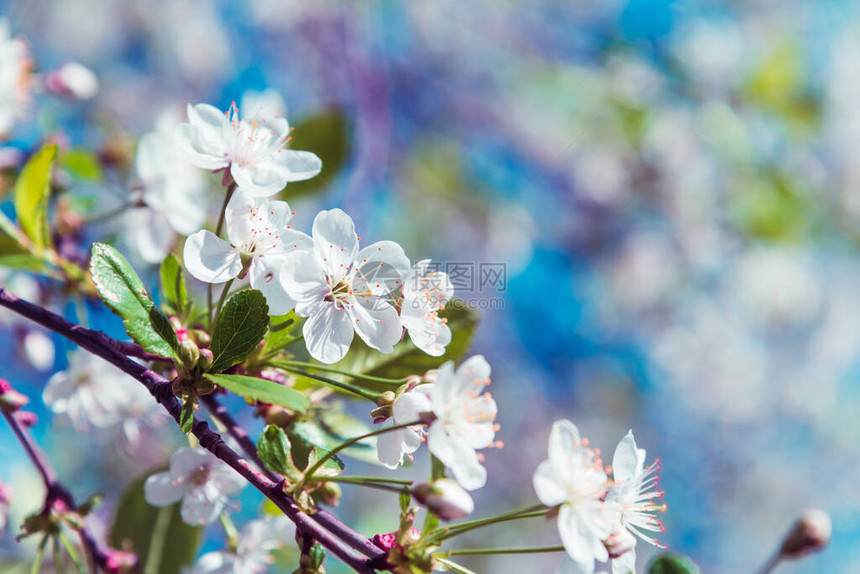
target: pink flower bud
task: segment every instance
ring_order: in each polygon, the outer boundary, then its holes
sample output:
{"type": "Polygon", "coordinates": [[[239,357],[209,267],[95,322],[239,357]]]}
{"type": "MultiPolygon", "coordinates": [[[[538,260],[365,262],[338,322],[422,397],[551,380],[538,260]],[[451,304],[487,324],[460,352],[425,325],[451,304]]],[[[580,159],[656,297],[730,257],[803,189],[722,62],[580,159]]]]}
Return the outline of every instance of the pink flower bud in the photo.
{"type": "Polygon", "coordinates": [[[413,496],[418,502],[427,507],[428,511],[432,513],[441,519],[448,521],[466,516],[472,513],[474,509],[474,504],[473,500],[466,490],[461,487],[456,481],[446,478],[442,478],[429,483],[418,484],[412,491],[413,496]]]}
{"type": "Polygon", "coordinates": [[[816,509],[804,511],[784,540],[780,552],[781,557],[794,558],[800,558],[812,552],[820,550],[828,545],[831,537],[832,527],[830,518],[826,512],[816,509]]]}
{"type": "Polygon", "coordinates": [[[22,411],[17,414],[18,420],[24,427],[30,428],[34,426],[37,422],[38,418],[35,413],[27,411],[22,411]]]}
{"type": "Polygon", "coordinates": [[[118,573],[129,572],[133,570],[137,564],[138,559],[134,553],[121,550],[112,549],[108,549],[106,553],[106,565],[109,572],[114,573],[118,573]]]}
{"type": "Polygon", "coordinates": [[[48,91],[59,96],[75,100],[89,100],[96,96],[99,90],[99,83],[97,78],[91,70],[79,63],[73,62],[65,65],[49,73],[45,79],[45,86],[48,91]]]}
{"type": "Polygon", "coordinates": [[[11,390],[11,386],[8,381],[4,379],[0,379],[0,395],[1,395],[11,390]]]}

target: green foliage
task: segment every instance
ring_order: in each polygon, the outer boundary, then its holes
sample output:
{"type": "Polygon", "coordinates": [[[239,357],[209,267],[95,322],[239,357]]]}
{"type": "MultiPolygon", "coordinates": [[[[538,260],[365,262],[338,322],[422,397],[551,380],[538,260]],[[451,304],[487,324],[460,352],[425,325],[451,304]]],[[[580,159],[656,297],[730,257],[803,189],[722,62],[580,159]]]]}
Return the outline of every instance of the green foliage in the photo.
{"type": "Polygon", "coordinates": [[[249,356],[263,339],[267,331],[269,322],[268,309],[264,296],[257,290],[250,289],[237,292],[226,303],[220,314],[212,335],[211,349],[214,359],[210,372],[220,372],[240,362],[249,356]]]}
{"type": "Polygon", "coordinates": [[[679,554],[671,553],[663,553],[655,558],[651,563],[648,570],[649,574],[700,574],[701,570],[690,558],[679,554]]]}
{"type": "Polygon", "coordinates": [[[341,110],[333,109],[310,116],[297,123],[292,133],[291,149],[310,151],[319,156],[322,161],[322,172],[317,176],[308,180],[288,184],[286,195],[291,202],[297,196],[319,192],[329,184],[343,168],[350,155],[350,143],[351,139],[346,115],[341,110]]]}
{"type": "MultiPolygon", "coordinates": [[[[342,443],[344,441],[332,439],[316,423],[309,421],[299,421],[292,425],[287,431],[293,446],[293,461],[301,468],[307,468],[311,463],[309,461],[315,456],[320,456],[320,450],[324,454],[342,443]],[[318,449],[316,454],[312,454],[315,449],[318,449]]],[[[332,460],[341,470],[344,466],[341,460],[336,455],[332,460]]],[[[331,466],[331,460],[326,466],[331,466]]]]}
{"type": "MultiPolygon", "coordinates": [[[[324,434],[325,442],[324,446],[331,448],[352,438],[369,433],[372,429],[370,425],[346,413],[335,405],[333,405],[319,413],[318,422],[319,428],[324,434]]],[[[377,454],[377,436],[366,438],[341,452],[346,455],[371,464],[380,465],[377,454]]]]}
{"type": "Polygon", "coordinates": [[[169,253],[160,266],[160,277],[163,296],[166,302],[175,313],[180,314],[184,311],[187,301],[187,292],[184,274],[180,263],[176,256],[169,253]]]}
{"type": "Polygon", "coordinates": [[[48,202],[50,195],[51,169],[59,147],[55,144],[49,144],[37,151],[27,162],[23,168],[15,184],[14,191],[14,205],[19,226],[37,249],[41,249],[51,245],[50,229],[48,223],[48,202]]]}
{"type": "Polygon", "coordinates": [[[303,414],[310,405],[309,399],[302,393],[294,389],[270,380],[241,375],[208,374],[203,376],[208,380],[234,393],[249,399],[278,405],[303,414]]]}
{"type": "Polygon", "coordinates": [[[285,315],[271,317],[270,322],[269,329],[265,337],[264,352],[276,351],[281,349],[298,336],[301,331],[297,328],[299,324],[299,317],[292,311],[285,315]]]}
{"type": "Polygon", "coordinates": [[[20,231],[4,216],[0,213],[0,266],[12,269],[22,269],[34,271],[41,271],[46,267],[46,263],[42,258],[32,255],[29,250],[23,243],[27,240],[21,237],[20,231]]]}
{"type": "Polygon", "coordinates": [[[267,425],[257,443],[257,450],[259,458],[268,469],[292,479],[299,477],[301,473],[294,464],[291,455],[291,444],[284,430],[276,425],[267,425]]]}
{"type": "Polygon", "coordinates": [[[175,333],[169,323],[165,324],[161,321],[166,319],[160,311],[153,311],[155,306],[142,282],[126,259],[114,248],[105,244],[97,243],[93,245],[90,270],[96,289],[104,302],[113,312],[122,318],[128,334],[147,351],[163,356],[177,358],[174,349],[179,346],[175,333]]]}
{"type": "Polygon", "coordinates": [[[80,148],[75,148],[64,151],[60,154],[59,161],[60,165],[78,179],[89,181],[96,181],[102,179],[103,175],[101,167],[98,159],[94,153],[88,150],[80,148]]]}
{"type": "Polygon", "coordinates": [[[202,541],[203,528],[187,525],[181,520],[179,504],[156,509],[145,501],[143,485],[148,475],[137,480],[126,489],[120,499],[110,532],[109,543],[113,548],[129,548],[138,555],[139,563],[138,571],[144,574],[177,574],[192,564],[202,541]]]}
{"type": "MultiPolygon", "coordinates": [[[[399,379],[411,375],[423,375],[426,371],[437,368],[442,364],[450,360],[458,360],[466,354],[478,323],[478,314],[459,302],[450,302],[448,307],[439,314],[448,319],[448,325],[452,332],[452,340],[442,357],[434,357],[417,348],[410,340],[406,340],[397,345],[393,353],[385,355],[370,349],[358,341],[354,342],[349,354],[337,367],[348,371],[386,378],[399,379]]],[[[390,386],[378,383],[363,381],[357,381],[353,383],[371,390],[381,391],[390,390],[390,386]]]]}
{"type": "Polygon", "coordinates": [[[187,435],[192,431],[194,420],[194,413],[195,399],[192,395],[187,395],[184,400],[180,417],[179,425],[182,432],[187,435]]]}

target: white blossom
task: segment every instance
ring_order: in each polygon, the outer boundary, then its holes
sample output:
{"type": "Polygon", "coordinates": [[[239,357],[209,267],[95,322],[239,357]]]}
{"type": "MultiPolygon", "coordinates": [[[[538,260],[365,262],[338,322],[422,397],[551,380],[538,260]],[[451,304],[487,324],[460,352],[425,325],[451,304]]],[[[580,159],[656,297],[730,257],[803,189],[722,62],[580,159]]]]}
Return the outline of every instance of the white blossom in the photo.
{"type": "Polygon", "coordinates": [[[496,404],[490,393],[483,393],[484,387],[490,383],[491,368],[482,355],[476,355],[467,360],[455,372],[453,362],[449,361],[440,367],[434,383],[422,385],[413,394],[416,398],[404,404],[401,397],[400,409],[395,402],[395,417],[401,421],[418,420],[422,412],[431,411],[436,417],[427,430],[427,441],[430,452],[451,470],[456,480],[467,490],[474,490],[483,486],[487,478],[486,470],[481,463],[482,456],[476,450],[501,445],[494,440],[497,427],[494,422],[497,411],[496,404]],[[427,394],[427,402],[419,400],[420,394],[427,394]]]}
{"type": "Polygon", "coordinates": [[[251,120],[241,118],[235,103],[225,114],[208,104],[196,104],[187,107],[188,123],[179,124],[176,130],[180,153],[189,161],[199,167],[213,170],[228,169],[236,183],[258,198],[269,196],[283,189],[288,182],[305,180],[315,176],[321,171],[322,161],[312,152],[291,150],[284,148],[289,141],[290,125],[284,117],[255,117],[251,120]]]}
{"type": "Polygon", "coordinates": [[[267,571],[272,562],[271,552],[291,542],[295,535],[295,529],[292,523],[284,517],[268,517],[250,521],[241,530],[237,547],[234,553],[226,549],[207,553],[200,557],[188,574],[260,574],[267,571]]]}
{"type": "Polygon", "coordinates": [[[150,476],[145,483],[145,497],[148,503],[158,507],[171,505],[181,500],[181,515],[184,522],[194,525],[211,523],[227,506],[230,498],[238,495],[246,484],[244,478],[204,448],[185,447],[178,450],[171,456],[169,470],[150,476]]]}
{"type": "Polygon", "coordinates": [[[200,172],[179,157],[170,114],[164,114],[159,119],[156,130],[143,135],[139,143],[136,158],[136,171],[143,188],[135,199],[135,204],[126,211],[123,218],[123,232],[126,242],[146,263],[160,263],[169,252],[175,240],[175,234],[188,235],[200,229],[206,219],[206,206],[204,182],[200,172]]]}
{"type": "Polygon", "coordinates": [[[431,260],[427,259],[416,263],[404,279],[403,298],[400,315],[402,323],[416,347],[433,356],[440,356],[445,353],[445,348],[451,341],[452,335],[446,319],[440,317],[438,312],[443,309],[453,295],[454,288],[447,274],[443,272],[426,270],[431,260]]]}
{"type": "MultiPolygon", "coordinates": [[[[612,464],[614,483],[605,500],[617,510],[617,521],[616,530],[623,528],[650,544],[660,548],[665,548],[646,533],[665,531],[661,522],[653,513],[665,510],[665,505],[656,505],[655,501],[663,496],[663,492],[657,490],[659,464],[655,463],[646,467],[644,464],[646,451],[637,447],[632,431],[629,431],[616,447],[612,464]]],[[[613,574],[628,574],[635,569],[635,547],[612,560],[613,574]]]]}
{"type": "Polygon", "coordinates": [[[606,561],[609,556],[603,542],[612,532],[615,513],[612,508],[601,500],[608,490],[608,480],[595,451],[585,446],[575,425],[566,419],[554,422],[549,440],[548,458],[538,466],[533,477],[534,489],[540,501],[548,507],[558,507],[558,528],[564,548],[575,564],[565,566],[567,572],[582,572],[586,574],[593,572],[595,560],[606,561]]]}
{"type": "Polygon", "coordinates": [[[281,275],[283,287],[296,302],[295,313],[308,319],[303,326],[303,334],[308,350],[313,357],[325,363],[335,363],[346,355],[356,332],[368,346],[389,354],[402,335],[402,325],[396,308],[392,305],[394,292],[400,289],[404,277],[411,267],[400,245],[391,241],[379,241],[361,249],[352,219],[340,209],[320,212],[313,222],[312,248],[291,253],[281,275]]]}
{"type": "Polygon", "coordinates": [[[230,242],[219,238],[214,233],[204,230],[199,231],[188,238],[184,248],[184,260],[188,272],[199,280],[210,283],[222,283],[234,278],[249,275],[251,286],[262,291],[268,303],[270,315],[285,314],[291,310],[295,303],[282,286],[279,277],[289,252],[309,247],[312,240],[305,234],[291,229],[289,222],[294,214],[285,201],[272,201],[253,197],[242,188],[238,188],[228,204],[225,212],[226,232],[230,242]]]}
{"type": "Polygon", "coordinates": [[[31,97],[31,71],[32,65],[25,42],[21,39],[11,37],[8,22],[4,19],[0,19],[0,135],[7,134],[11,129],[15,121],[22,116],[29,104],[31,97]]]}

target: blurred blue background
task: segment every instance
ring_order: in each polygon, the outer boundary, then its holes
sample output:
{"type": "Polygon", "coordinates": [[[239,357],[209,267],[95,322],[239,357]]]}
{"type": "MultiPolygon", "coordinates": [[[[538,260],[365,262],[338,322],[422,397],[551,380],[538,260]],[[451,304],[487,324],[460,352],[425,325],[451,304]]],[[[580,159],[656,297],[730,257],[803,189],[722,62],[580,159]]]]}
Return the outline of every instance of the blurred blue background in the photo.
{"type": "MultiPolygon", "coordinates": [[[[44,131],[62,131],[73,146],[94,146],[151,130],[162,110],[205,101],[224,108],[250,91],[273,89],[283,96],[292,123],[315,118],[318,131],[296,129],[293,148],[318,151],[326,164],[318,186],[288,188],[286,195],[305,229],[318,209],[341,206],[355,218],[361,237],[399,240],[411,258],[472,265],[472,283],[457,292],[480,309],[483,318],[473,347],[491,362],[505,448],[487,453],[490,482],[476,497],[485,511],[532,501],[531,472],[543,458],[551,421],[570,417],[609,460],[616,443],[631,427],[650,458],[661,458],[667,505],[665,544],[698,560],[705,572],[751,572],[765,560],[801,509],[821,506],[834,518],[833,545],[824,553],[780,569],[787,572],[856,572],[860,561],[860,466],[858,405],[860,390],[860,157],[860,44],[858,3],[820,0],[531,2],[441,0],[408,2],[145,0],[11,0],[0,3],[14,33],[25,35],[40,69],[78,60],[97,73],[101,92],[85,106],[45,101],[30,122],[21,122],[11,146],[28,147],[44,131]],[[503,268],[505,283],[482,281],[481,264],[503,268]]],[[[87,438],[53,433],[45,413],[36,433],[83,494],[100,481],[71,445],[87,438]]],[[[4,346],[2,375],[37,401],[48,375],[14,362],[12,344],[4,346]]],[[[19,489],[31,479],[19,447],[2,428],[0,477],[19,489]]],[[[468,562],[479,572],[527,572],[532,559],[508,557],[468,562]]],[[[468,538],[474,546],[522,542],[522,530],[500,527],[468,538]]],[[[371,529],[388,527],[397,501],[383,498],[381,517],[362,516],[371,529]]],[[[92,325],[121,333],[112,315],[93,307],[92,325]]],[[[528,524],[536,541],[556,541],[553,524],[528,524]]],[[[560,556],[540,557],[540,571],[552,571],[560,556]]],[[[177,443],[174,437],[151,454],[156,461],[177,443]]],[[[2,552],[19,552],[7,535],[2,552]]],[[[58,340],[57,369],[65,364],[58,340]]],[[[259,500],[246,492],[252,510],[259,500]]]]}

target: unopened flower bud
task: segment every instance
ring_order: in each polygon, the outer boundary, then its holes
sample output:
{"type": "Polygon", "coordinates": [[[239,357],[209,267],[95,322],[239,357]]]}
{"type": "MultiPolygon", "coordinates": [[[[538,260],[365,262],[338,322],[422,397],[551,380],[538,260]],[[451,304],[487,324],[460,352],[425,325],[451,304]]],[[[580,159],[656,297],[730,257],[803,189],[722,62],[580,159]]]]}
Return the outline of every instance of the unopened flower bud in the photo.
{"type": "Polygon", "coordinates": [[[609,536],[604,542],[610,558],[615,559],[635,548],[637,542],[635,537],[626,529],[622,529],[609,536]]]}
{"type": "Polygon", "coordinates": [[[207,370],[213,364],[214,360],[214,356],[211,350],[207,348],[199,348],[198,353],[199,353],[199,357],[197,362],[197,366],[204,370],[207,370]]]}
{"type": "Polygon", "coordinates": [[[818,509],[812,509],[804,512],[794,525],[784,540],[780,552],[780,556],[788,558],[800,558],[809,553],[820,550],[827,546],[831,538],[832,526],[830,516],[825,512],[818,509]]]}
{"type": "Polygon", "coordinates": [[[0,379],[0,395],[1,395],[11,390],[11,386],[8,381],[4,379],[0,379]]]}
{"type": "Polygon", "coordinates": [[[379,397],[377,401],[377,405],[381,407],[391,405],[395,402],[396,396],[394,392],[389,390],[382,393],[379,397]]]}
{"type": "Polygon", "coordinates": [[[35,413],[28,411],[22,411],[17,413],[18,422],[24,426],[28,428],[32,428],[38,422],[38,418],[35,413]]]}
{"type": "Polygon", "coordinates": [[[314,493],[316,499],[323,504],[334,507],[338,505],[342,495],[342,491],[338,484],[329,481],[323,483],[314,493]]]}
{"type": "Polygon", "coordinates": [[[45,79],[45,86],[47,90],[56,95],[75,100],[90,100],[98,93],[99,87],[98,79],[91,70],[79,63],[73,62],[65,65],[49,73],[45,79]]]}
{"type": "Polygon", "coordinates": [[[445,478],[441,478],[429,483],[419,484],[413,488],[412,495],[418,502],[427,507],[428,511],[432,513],[441,519],[448,521],[466,516],[472,513],[474,509],[474,504],[473,500],[466,490],[453,480],[445,478]]]}
{"type": "Polygon", "coordinates": [[[200,355],[198,346],[190,338],[183,340],[180,344],[179,357],[184,367],[191,369],[197,366],[200,355]]]}
{"type": "Polygon", "coordinates": [[[0,395],[0,408],[3,412],[11,414],[17,411],[27,404],[29,400],[26,396],[10,388],[1,394],[0,395]]]}
{"type": "Polygon", "coordinates": [[[208,347],[211,343],[211,337],[209,333],[204,330],[200,329],[193,329],[188,332],[193,339],[199,347],[208,347]]]}
{"type": "Polygon", "coordinates": [[[309,555],[310,561],[309,565],[311,569],[324,573],[324,570],[321,570],[323,562],[325,558],[325,548],[320,544],[314,544],[309,551],[309,555]]]}

